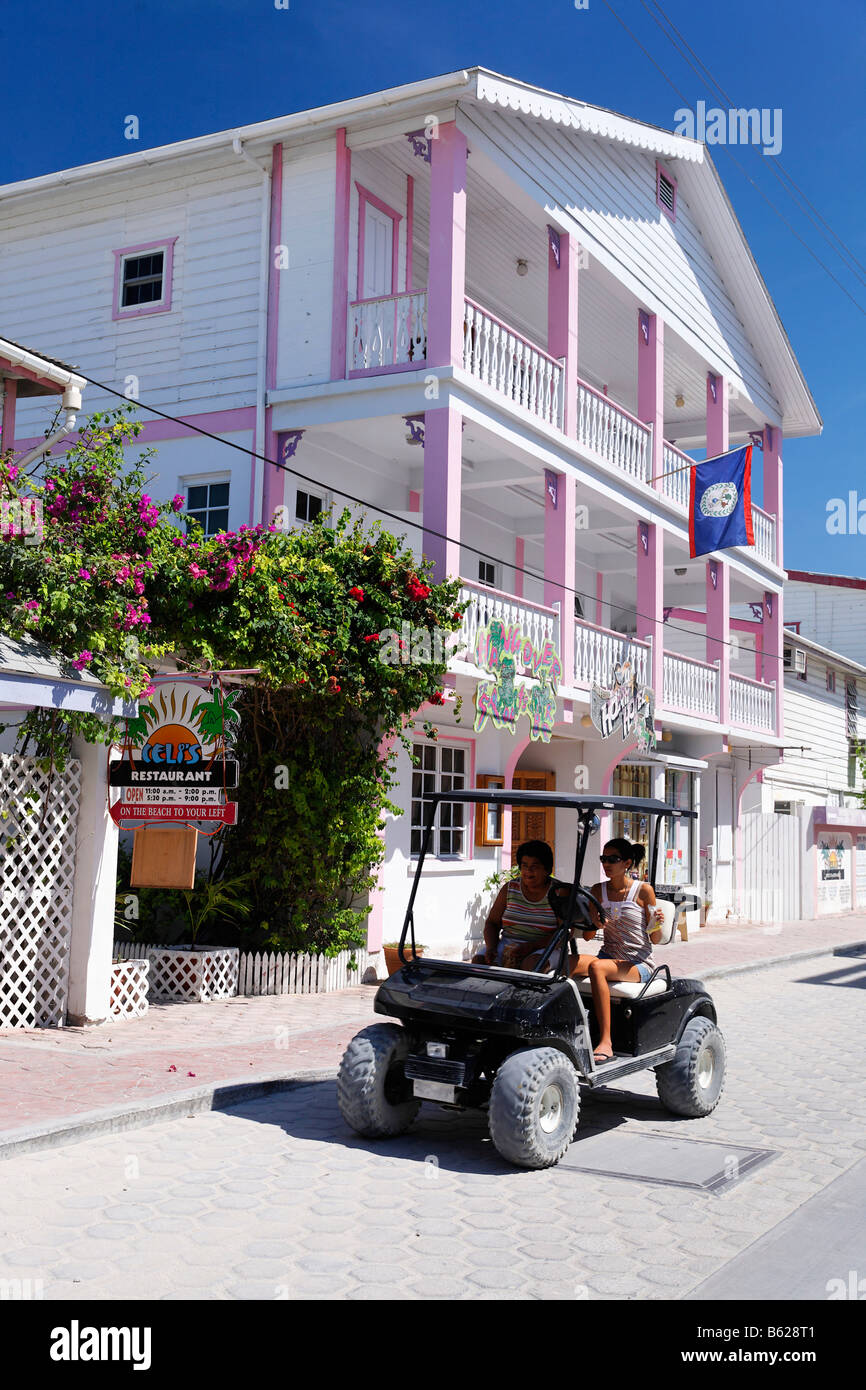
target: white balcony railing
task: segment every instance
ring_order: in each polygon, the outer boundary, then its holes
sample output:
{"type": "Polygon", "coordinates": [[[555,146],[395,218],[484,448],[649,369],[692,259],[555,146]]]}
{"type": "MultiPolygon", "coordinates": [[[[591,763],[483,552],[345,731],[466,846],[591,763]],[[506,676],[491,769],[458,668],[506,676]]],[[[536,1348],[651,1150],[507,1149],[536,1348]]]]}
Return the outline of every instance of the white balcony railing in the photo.
{"type": "Polygon", "coordinates": [[[678,509],[684,514],[688,514],[690,486],[690,470],[695,461],[666,440],[663,444],[662,491],[664,496],[674,502],[678,509]]]}
{"type": "Polygon", "coordinates": [[[458,600],[461,605],[468,602],[460,635],[460,641],[454,653],[456,659],[473,665],[479,629],[488,628],[493,621],[501,622],[504,628],[519,627],[524,637],[529,639],[536,650],[541,650],[547,641],[552,641],[558,655],[560,651],[559,611],[479,584],[466,583],[461,586],[458,600]]]}
{"type": "Polygon", "coordinates": [[[485,385],[492,387],[548,424],[561,428],[564,372],[562,364],[471,300],[466,298],[464,312],[464,368],[485,385]]]}
{"type": "Polygon", "coordinates": [[[425,362],[426,354],[426,330],[427,292],[423,290],[353,302],[349,306],[349,371],[375,371],[425,362]]]}
{"type": "Polygon", "coordinates": [[[577,433],[578,442],[592,449],[608,463],[640,482],[648,482],[651,475],[651,448],[652,430],[601,393],[579,379],[578,386],[578,410],[577,433]]]}
{"type": "Polygon", "coordinates": [[[593,681],[606,688],[612,679],[615,666],[630,660],[639,684],[647,684],[649,676],[650,643],[580,620],[575,620],[575,686],[591,686],[593,681]]]}
{"type": "Polygon", "coordinates": [[[665,652],[663,659],[663,703],[665,707],[684,713],[694,714],[701,718],[719,720],[719,670],[717,664],[711,664],[676,654],[665,652]]]}
{"type": "Polygon", "coordinates": [[[752,517],[755,548],[761,559],[775,565],[777,560],[776,517],[767,513],[753,503],[752,508],[752,517]]]}
{"type": "Polygon", "coordinates": [[[729,722],[734,725],[774,733],[776,729],[776,690],[775,683],[762,683],[747,677],[731,674],[729,680],[729,722]]]}

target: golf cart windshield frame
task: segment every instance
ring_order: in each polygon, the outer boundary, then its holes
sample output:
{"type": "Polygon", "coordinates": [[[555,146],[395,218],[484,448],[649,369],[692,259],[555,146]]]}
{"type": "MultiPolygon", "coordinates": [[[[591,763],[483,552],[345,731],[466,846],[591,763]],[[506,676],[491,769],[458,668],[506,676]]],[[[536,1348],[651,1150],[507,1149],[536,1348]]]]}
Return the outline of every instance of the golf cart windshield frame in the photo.
{"type": "MultiPolygon", "coordinates": [[[[424,798],[429,807],[416,869],[398,948],[399,959],[405,964],[404,945],[408,937],[415,954],[414,905],[440,802],[454,803],[557,807],[572,810],[577,814],[579,830],[576,849],[574,876],[560,927],[552,933],[551,939],[533,972],[522,972],[527,980],[541,973],[561,936],[559,973],[564,975],[570,934],[573,926],[578,895],[581,890],[580,880],[590,836],[598,826],[594,821],[598,812],[609,810],[642,814],[656,818],[652,833],[649,882],[655,888],[662,821],[666,819],[695,819],[698,812],[672,806],[659,800],[617,796],[569,794],[543,791],[478,789],[461,791],[437,792],[424,798]]],[[[473,969],[465,962],[437,961],[437,968],[473,969]]],[[[478,965],[477,969],[491,970],[496,968],[478,965]]]]}

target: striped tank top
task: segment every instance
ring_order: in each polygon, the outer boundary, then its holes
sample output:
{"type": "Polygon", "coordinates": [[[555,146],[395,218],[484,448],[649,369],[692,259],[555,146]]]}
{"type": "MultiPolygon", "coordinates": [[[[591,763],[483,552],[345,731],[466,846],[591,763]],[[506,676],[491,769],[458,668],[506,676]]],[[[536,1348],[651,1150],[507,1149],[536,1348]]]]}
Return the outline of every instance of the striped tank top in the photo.
{"type": "MultiPolygon", "coordinates": [[[[507,884],[507,902],[502,918],[503,937],[507,940],[524,942],[549,939],[549,933],[557,927],[558,921],[554,912],[547,899],[547,893],[539,902],[533,902],[524,897],[518,880],[513,880],[507,884]]],[[[556,880],[551,879],[548,887],[558,884],[556,880]]]]}
{"type": "Polygon", "coordinates": [[[616,903],[609,899],[606,882],[601,885],[601,900],[609,919],[604,929],[603,949],[611,958],[654,965],[651,946],[645,925],[645,912],[643,906],[635,899],[641,886],[641,880],[634,880],[625,899],[616,903]]]}

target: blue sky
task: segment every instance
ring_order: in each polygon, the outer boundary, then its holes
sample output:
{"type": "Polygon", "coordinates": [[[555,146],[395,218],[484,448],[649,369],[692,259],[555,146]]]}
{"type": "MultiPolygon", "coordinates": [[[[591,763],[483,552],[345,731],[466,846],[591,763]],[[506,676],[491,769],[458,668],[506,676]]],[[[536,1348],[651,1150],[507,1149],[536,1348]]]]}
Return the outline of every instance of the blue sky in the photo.
{"type": "MultiPolygon", "coordinates": [[[[0,160],[0,183],[130,152],[123,134],[125,115],[140,117],[140,149],[303,109],[475,64],[673,129],[676,110],[685,104],[726,105],[687,64],[652,18],[662,18],[652,0],[588,0],[588,8],[576,9],[574,0],[550,0],[538,6],[517,0],[467,6],[464,0],[409,5],[391,0],[289,0],[287,10],[268,0],[91,0],[78,6],[45,0],[37,8],[14,6],[4,15],[4,84],[0,104],[8,134],[0,160]],[[651,56],[642,52],[616,20],[614,9],[651,56]]],[[[781,164],[855,256],[866,266],[864,70],[866,66],[866,5],[860,0],[732,0],[725,5],[695,7],[689,0],[658,0],[670,20],[737,106],[782,109],[782,149],[777,161],[748,146],[731,151],[746,170],[742,173],[719,144],[712,152],[825,423],[820,439],[788,442],[785,452],[786,564],[790,567],[866,576],[866,536],[831,535],[826,530],[827,501],[855,491],[866,500],[862,419],[866,412],[866,269],[847,267],[774,179],[772,166],[781,164]],[[768,205],[768,197],[860,305],[853,304],[768,205]]]]}

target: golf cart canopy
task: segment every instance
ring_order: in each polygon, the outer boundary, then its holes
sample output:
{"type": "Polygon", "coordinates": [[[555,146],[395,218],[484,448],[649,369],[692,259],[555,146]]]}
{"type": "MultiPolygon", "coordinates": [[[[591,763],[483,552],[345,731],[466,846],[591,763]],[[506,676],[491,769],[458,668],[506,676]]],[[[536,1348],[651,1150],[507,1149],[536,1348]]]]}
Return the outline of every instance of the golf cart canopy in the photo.
{"type": "Polygon", "coordinates": [[[589,816],[600,810],[607,810],[682,818],[696,818],[697,811],[678,808],[658,800],[598,794],[559,793],[555,792],[495,789],[474,789],[459,791],[437,792],[424,796],[423,800],[434,806],[441,801],[452,803],[480,803],[525,806],[542,806],[568,808],[589,816]]]}

